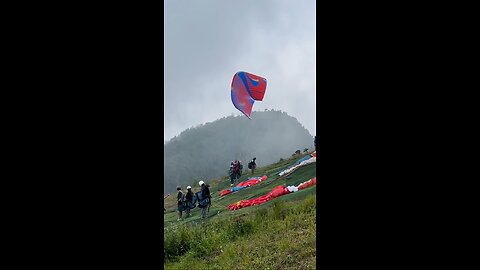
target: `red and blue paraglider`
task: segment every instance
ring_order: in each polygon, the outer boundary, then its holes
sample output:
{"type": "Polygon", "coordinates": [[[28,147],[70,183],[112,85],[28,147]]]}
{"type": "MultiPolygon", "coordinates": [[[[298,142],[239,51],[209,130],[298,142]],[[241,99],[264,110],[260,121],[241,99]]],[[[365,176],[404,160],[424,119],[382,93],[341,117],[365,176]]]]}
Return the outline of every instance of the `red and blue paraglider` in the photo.
{"type": "Polygon", "coordinates": [[[250,116],[254,102],[255,101],[262,101],[265,94],[267,81],[266,79],[256,75],[245,72],[237,72],[234,76],[232,81],[231,90],[231,95],[232,101],[235,107],[243,113],[250,119],[252,118],[250,116]]]}

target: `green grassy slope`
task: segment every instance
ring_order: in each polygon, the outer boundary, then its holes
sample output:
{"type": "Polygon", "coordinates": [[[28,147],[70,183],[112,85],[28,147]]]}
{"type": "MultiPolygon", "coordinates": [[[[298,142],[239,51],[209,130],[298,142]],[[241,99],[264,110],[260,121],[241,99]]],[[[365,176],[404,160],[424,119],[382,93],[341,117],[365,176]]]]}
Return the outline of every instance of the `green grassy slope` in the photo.
{"type": "MultiPolygon", "coordinates": [[[[306,154],[294,156],[287,160],[257,169],[255,176],[268,175],[267,180],[257,185],[220,198],[219,191],[230,187],[227,177],[211,182],[212,205],[207,219],[203,220],[199,219],[200,211],[198,207],[192,210],[192,217],[177,222],[176,201],[176,193],[165,199],[167,212],[164,216],[164,269],[315,269],[316,212],[316,186],[309,187],[301,191],[281,196],[261,205],[248,207],[233,211],[228,210],[227,206],[240,200],[255,198],[270,192],[273,188],[279,185],[297,185],[316,176],[316,168],[315,163],[301,167],[289,176],[279,177],[278,173],[290,166],[306,154]]],[[[244,170],[244,174],[239,181],[243,181],[252,176],[249,170],[244,170]]],[[[194,192],[200,190],[198,186],[194,187],[194,192]]]]}
{"type": "MultiPolygon", "coordinates": [[[[219,191],[231,188],[227,176],[209,183],[212,196],[212,203],[207,221],[218,219],[229,219],[234,216],[253,211],[256,208],[260,208],[269,207],[272,201],[266,203],[262,205],[249,207],[234,211],[227,210],[227,206],[238,201],[255,198],[266,194],[279,185],[297,185],[316,176],[316,168],[315,163],[301,167],[292,174],[287,176],[279,177],[278,173],[287,168],[307,154],[303,154],[294,156],[289,159],[263,167],[257,169],[254,176],[268,175],[267,180],[261,183],[232,194],[227,195],[222,198],[219,195],[219,191]]],[[[199,218],[201,209],[197,207],[191,211],[191,217],[177,222],[176,199],[176,192],[172,192],[171,196],[164,200],[167,212],[164,216],[164,228],[190,222],[200,222],[199,218]]],[[[275,199],[285,201],[300,199],[310,194],[315,193],[315,187],[311,187],[301,191],[291,194],[285,195],[275,199]]],[[[246,170],[244,165],[244,173],[237,183],[247,180],[247,178],[252,177],[250,170],[246,170]]],[[[198,184],[191,189],[194,193],[200,190],[198,184]]],[[[181,187],[185,191],[187,187],[181,187]]]]}
{"type": "Polygon", "coordinates": [[[165,258],[164,269],[315,269],[316,255],[316,217],[315,213],[316,207],[316,194],[306,196],[303,200],[286,202],[280,201],[274,201],[270,208],[258,208],[249,215],[245,214],[228,220],[215,220],[207,224],[199,225],[192,223],[176,228],[167,229],[164,244],[165,258]]]}

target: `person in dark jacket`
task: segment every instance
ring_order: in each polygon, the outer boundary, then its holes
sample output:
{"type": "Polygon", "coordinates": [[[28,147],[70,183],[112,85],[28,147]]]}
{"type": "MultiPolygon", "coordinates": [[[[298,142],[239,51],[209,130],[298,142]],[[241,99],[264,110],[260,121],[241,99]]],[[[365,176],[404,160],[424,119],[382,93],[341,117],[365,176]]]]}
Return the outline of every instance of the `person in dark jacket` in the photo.
{"type": "Polygon", "coordinates": [[[255,157],[249,162],[248,167],[250,170],[251,168],[252,174],[253,175],[256,168],[256,157],[255,157]]]}
{"type": "Polygon", "coordinates": [[[192,206],[192,199],[194,194],[193,193],[191,189],[191,186],[187,186],[187,192],[185,196],[186,202],[187,200],[186,209],[186,217],[187,219],[190,215],[190,211],[192,206]]]}
{"type": "Polygon", "coordinates": [[[231,185],[229,186],[233,186],[234,185],[235,177],[236,174],[235,174],[233,162],[232,162],[229,169],[229,174],[231,185]]]}
{"type": "Polygon", "coordinates": [[[177,199],[177,203],[178,217],[177,221],[180,221],[182,218],[182,213],[184,210],[184,202],[182,201],[183,197],[183,193],[180,186],[177,186],[177,192],[178,190],[177,199]]]}
{"type": "Polygon", "coordinates": [[[235,160],[234,164],[234,168],[235,180],[238,180],[239,179],[241,175],[240,162],[237,160],[235,160]]]}
{"type": "Polygon", "coordinates": [[[209,208],[211,204],[211,200],[210,191],[208,187],[209,186],[205,184],[204,181],[199,181],[199,185],[201,186],[201,190],[203,201],[207,203],[203,203],[203,205],[200,203],[199,202],[199,207],[203,209],[202,210],[201,218],[206,218],[208,208],[209,208]]]}

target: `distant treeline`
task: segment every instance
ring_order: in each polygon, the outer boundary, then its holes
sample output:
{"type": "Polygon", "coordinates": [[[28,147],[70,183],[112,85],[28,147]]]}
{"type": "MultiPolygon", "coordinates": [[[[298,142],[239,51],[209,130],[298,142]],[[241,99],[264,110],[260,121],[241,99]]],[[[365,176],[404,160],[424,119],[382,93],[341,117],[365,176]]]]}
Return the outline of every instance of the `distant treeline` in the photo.
{"type": "Polygon", "coordinates": [[[183,131],[180,135],[173,138],[164,144],[164,187],[166,193],[174,192],[177,185],[190,185],[197,186],[200,179],[207,181],[227,174],[230,162],[236,159],[241,161],[244,165],[244,171],[247,171],[247,164],[252,157],[257,157],[257,166],[262,166],[276,162],[281,158],[290,157],[296,150],[313,149],[313,136],[300,124],[296,118],[290,116],[284,112],[271,110],[262,112],[252,112],[252,121],[244,116],[230,116],[183,131]]]}

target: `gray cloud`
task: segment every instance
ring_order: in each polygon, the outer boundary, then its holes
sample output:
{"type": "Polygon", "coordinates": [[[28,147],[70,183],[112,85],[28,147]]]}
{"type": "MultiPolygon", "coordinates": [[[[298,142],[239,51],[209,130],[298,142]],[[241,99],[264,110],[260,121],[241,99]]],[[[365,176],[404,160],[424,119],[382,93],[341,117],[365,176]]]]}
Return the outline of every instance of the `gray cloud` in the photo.
{"type": "Polygon", "coordinates": [[[315,18],[315,1],[279,1],[275,0],[265,1],[252,0],[248,1],[206,0],[199,1],[165,0],[164,46],[164,88],[164,139],[168,140],[187,128],[233,114],[237,115],[242,114],[231,104],[230,89],[232,77],[238,71],[246,71],[266,78],[268,83],[264,101],[255,103],[253,109],[261,111],[267,108],[285,111],[290,115],[296,117],[314,136],[316,127],[315,104],[316,75],[315,70],[316,39],[315,18]]]}

